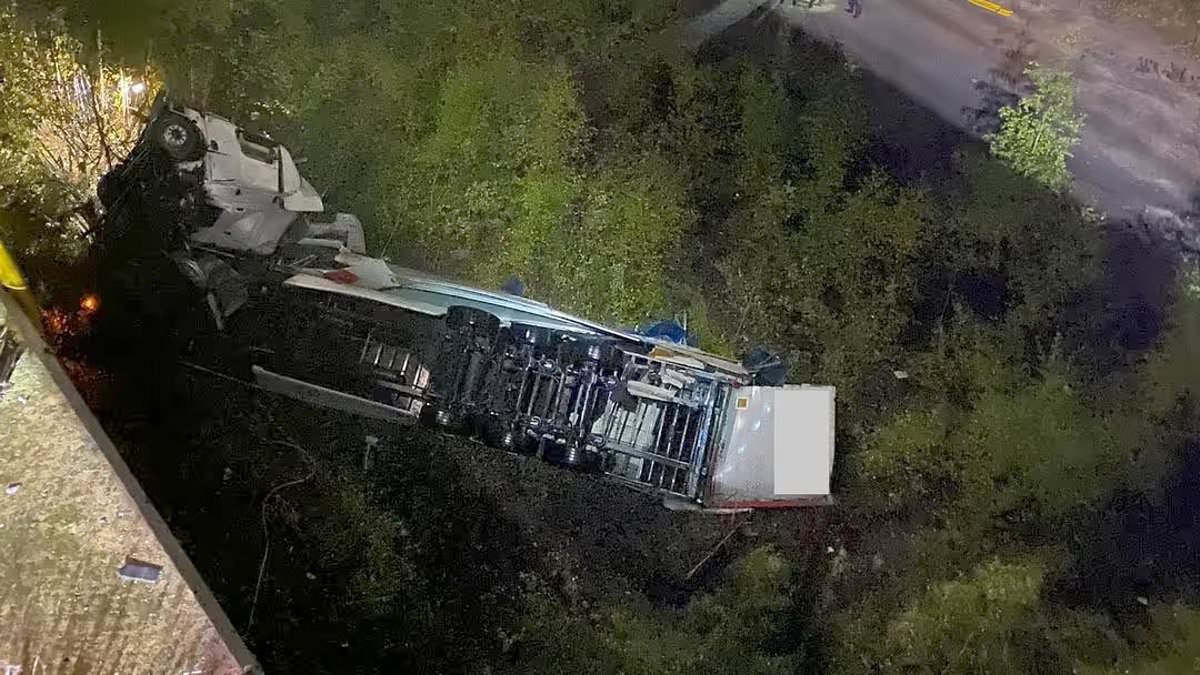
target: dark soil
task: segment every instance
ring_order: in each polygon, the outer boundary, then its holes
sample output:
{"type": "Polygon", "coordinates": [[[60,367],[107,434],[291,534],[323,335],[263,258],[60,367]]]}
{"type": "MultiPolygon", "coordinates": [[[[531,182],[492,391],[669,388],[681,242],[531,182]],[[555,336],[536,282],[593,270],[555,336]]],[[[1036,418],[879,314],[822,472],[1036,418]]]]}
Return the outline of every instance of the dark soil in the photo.
{"type": "Polygon", "coordinates": [[[717,582],[728,562],[754,545],[776,541],[784,548],[811,548],[814,512],[755,515],[752,528],[731,538],[721,550],[687,576],[737,523],[725,516],[669,511],[655,498],[603,480],[418,428],[382,428],[376,423],[308,407],[237,382],[163,361],[111,364],[104,391],[88,378],[89,396],[105,426],[230,617],[268,672],[460,672],[503,661],[521,626],[523,592],[534,582],[577,598],[611,604],[645,597],[663,605],[678,605],[717,582]],[[264,515],[269,535],[269,550],[256,603],[255,588],[265,548],[264,515]],[[368,456],[366,436],[380,439],[368,456]]]}

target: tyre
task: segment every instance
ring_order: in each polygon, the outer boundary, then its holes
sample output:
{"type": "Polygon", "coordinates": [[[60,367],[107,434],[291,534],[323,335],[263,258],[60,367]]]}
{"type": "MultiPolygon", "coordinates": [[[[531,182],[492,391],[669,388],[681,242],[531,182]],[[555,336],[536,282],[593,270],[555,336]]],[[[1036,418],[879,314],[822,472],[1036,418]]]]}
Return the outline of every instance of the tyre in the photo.
{"type": "Polygon", "coordinates": [[[582,443],[572,442],[563,443],[547,442],[544,451],[545,460],[558,466],[587,471],[593,468],[594,461],[582,443]]]}
{"type": "Polygon", "coordinates": [[[470,432],[468,421],[459,413],[434,401],[426,401],[422,408],[418,420],[425,426],[441,430],[445,432],[457,435],[463,435],[470,432]]]}
{"type": "Polygon", "coordinates": [[[151,134],[152,141],[173,159],[179,161],[190,161],[198,159],[203,155],[204,150],[199,128],[192,121],[181,115],[173,113],[164,113],[154,122],[151,134]]]}
{"type": "Polygon", "coordinates": [[[512,450],[517,442],[517,438],[510,426],[498,415],[486,414],[478,422],[478,434],[482,442],[490,447],[503,450],[512,450]]]}

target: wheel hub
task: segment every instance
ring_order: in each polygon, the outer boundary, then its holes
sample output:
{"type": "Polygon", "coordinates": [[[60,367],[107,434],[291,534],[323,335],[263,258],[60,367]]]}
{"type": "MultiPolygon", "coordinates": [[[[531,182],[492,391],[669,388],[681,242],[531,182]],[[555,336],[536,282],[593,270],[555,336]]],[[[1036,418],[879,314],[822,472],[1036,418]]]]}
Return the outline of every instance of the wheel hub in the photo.
{"type": "Polygon", "coordinates": [[[171,124],[165,127],[162,135],[164,143],[173,147],[182,147],[186,142],[188,135],[188,131],[179,124],[171,124]]]}

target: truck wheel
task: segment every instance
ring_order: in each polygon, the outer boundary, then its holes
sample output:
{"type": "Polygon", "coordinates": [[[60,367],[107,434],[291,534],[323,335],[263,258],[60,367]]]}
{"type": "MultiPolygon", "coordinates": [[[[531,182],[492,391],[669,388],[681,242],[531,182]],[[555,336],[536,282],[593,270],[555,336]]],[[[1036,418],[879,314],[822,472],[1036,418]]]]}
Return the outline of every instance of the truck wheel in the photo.
{"type": "Polygon", "coordinates": [[[511,428],[500,416],[492,414],[485,414],[478,421],[478,433],[481,441],[490,447],[503,450],[512,450],[517,440],[516,436],[511,428]]]}
{"type": "Polygon", "coordinates": [[[555,465],[587,471],[592,468],[593,460],[582,443],[574,442],[560,443],[549,441],[546,445],[544,455],[545,460],[555,465]]]}
{"type": "Polygon", "coordinates": [[[171,113],[167,113],[162,115],[155,121],[151,136],[154,142],[176,161],[190,161],[198,159],[203,155],[203,147],[199,129],[192,121],[181,115],[171,113]]]}
{"type": "Polygon", "coordinates": [[[432,401],[426,401],[419,415],[419,421],[424,425],[431,428],[439,429],[445,432],[457,435],[462,435],[469,432],[469,427],[465,418],[456,411],[432,401]]]}

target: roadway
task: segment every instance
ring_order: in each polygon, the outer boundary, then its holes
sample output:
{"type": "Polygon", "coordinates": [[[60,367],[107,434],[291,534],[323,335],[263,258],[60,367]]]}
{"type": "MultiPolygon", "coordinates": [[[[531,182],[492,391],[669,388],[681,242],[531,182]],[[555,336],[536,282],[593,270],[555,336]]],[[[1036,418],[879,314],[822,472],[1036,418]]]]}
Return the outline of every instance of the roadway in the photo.
{"type": "Polygon", "coordinates": [[[869,70],[954,125],[973,131],[963,109],[981,106],[980,82],[998,82],[995,71],[1029,59],[1070,67],[1079,83],[1077,105],[1089,117],[1070,163],[1076,195],[1113,216],[1129,216],[1153,206],[1178,213],[1188,207],[1200,188],[1200,63],[1168,47],[1148,27],[1099,19],[1074,0],[1046,0],[1040,3],[1003,3],[1015,13],[1005,18],[962,0],[865,0],[862,15],[856,19],[841,10],[811,11],[787,1],[727,0],[685,26],[685,41],[695,47],[765,5],[816,38],[840,45],[850,60],[869,70]],[[1165,77],[1173,65],[1186,71],[1182,83],[1165,77]]]}

